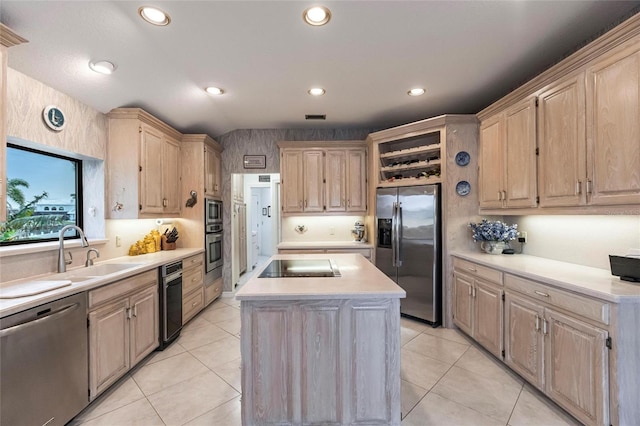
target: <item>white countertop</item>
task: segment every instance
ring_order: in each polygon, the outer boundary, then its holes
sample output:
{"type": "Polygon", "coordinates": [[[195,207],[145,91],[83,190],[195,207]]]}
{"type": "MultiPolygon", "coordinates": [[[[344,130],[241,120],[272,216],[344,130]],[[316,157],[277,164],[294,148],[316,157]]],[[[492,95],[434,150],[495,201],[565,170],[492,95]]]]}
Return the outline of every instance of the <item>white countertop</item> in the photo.
{"type": "MultiPolygon", "coordinates": [[[[168,251],[163,251],[137,256],[124,256],[97,263],[94,265],[109,264],[130,264],[136,266],[127,270],[109,274],[79,282],[73,282],[69,285],[53,290],[31,296],[8,299],[0,299],[0,318],[5,316],[74,294],[85,291],[153,269],[170,262],[204,252],[202,248],[184,248],[168,251]]],[[[57,273],[41,275],[18,280],[0,283],[0,293],[31,284],[36,281],[63,281],[75,276],[83,276],[83,272],[87,272],[88,268],[80,267],[71,269],[64,273],[57,273]]]]}
{"type": "Polygon", "coordinates": [[[640,285],[621,280],[617,277],[612,275],[609,270],[601,269],[521,254],[511,255],[493,255],[475,252],[453,252],[451,255],[478,263],[485,266],[492,267],[511,274],[548,284],[553,286],[616,303],[640,303],[640,285]]]}
{"type": "Polygon", "coordinates": [[[388,298],[406,298],[406,292],[360,254],[329,254],[284,254],[274,255],[236,294],[237,300],[291,300],[346,299],[388,298]],[[330,259],[335,262],[342,276],[338,277],[273,278],[257,278],[273,259],[330,259]]]}
{"type": "Polygon", "coordinates": [[[367,242],[343,241],[311,241],[307,242],[282,242],[277,245],[277,249],[327,249],[356,248],[362,248],[369,249],[373,248],[373,245],[367,242]]]}

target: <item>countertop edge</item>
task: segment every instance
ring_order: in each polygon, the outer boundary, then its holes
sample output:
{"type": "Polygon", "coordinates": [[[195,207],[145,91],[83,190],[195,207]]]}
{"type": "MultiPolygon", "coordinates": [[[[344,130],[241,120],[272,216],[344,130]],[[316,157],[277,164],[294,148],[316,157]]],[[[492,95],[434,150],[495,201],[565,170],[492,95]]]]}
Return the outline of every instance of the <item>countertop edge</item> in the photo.
{"type": "MultiPolygon", "coordinates": [[[[0,318],[4,317],[56,300],[103,286],[159,267],[167,263],[204,252],[204,248],[182,248],[174,250],[158,252],[139,256],[123,256],[96,263],[96,265],[118,263],[140,264],[139,266],[127,270],[80,282],[75,282],[68,286],[32,296],[9,299],[0,299],[0,318]]],[[[60,274],[52,273],[0,283],[0,287],[11,286],[41,280],[51,279],[64,280],[66,273],[60,274]]],[[[66,271],[71,274],[83,270],[83,266],[66,271]]]]}
{"type": "Polygon", "coordinates": [[[450,255],[470,261],[514,275],[533,280],[561,289],[619,304],[640,302],[640,286],[625,282],[610,274],[608,270],[523,254],[511,255],[492,255],[483,253],[455,251],[450,255]],[[554,270],[549,270],[548,267],[560,269],[567,278],[560,279],[552,275],[554,270]],[[503,262],[507,257],[517,259],[520,265],[507,266],[503,262]],[[541,271],[531,271],[520,269],[524,261],[528,267],[541,269],[541,271]],[[585,276],[589,276],[592,282],[591,286],[582,283],[585,276]],[[611,287],[616,287],[627,292],[637,294],[622,294],[611,287]],[[603,286],[599,289],[591,287],[594,286],[603,286]]]}

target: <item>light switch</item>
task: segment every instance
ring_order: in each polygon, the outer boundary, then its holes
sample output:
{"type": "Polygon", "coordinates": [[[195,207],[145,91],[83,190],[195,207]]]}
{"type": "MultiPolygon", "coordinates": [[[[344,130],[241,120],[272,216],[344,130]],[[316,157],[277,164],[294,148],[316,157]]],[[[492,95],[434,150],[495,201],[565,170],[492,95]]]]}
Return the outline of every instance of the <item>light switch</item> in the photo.
{"type": "Polygon", "coordinates": [[[118,235],[117,234],[115,238],[116,246],[116,247],[120,247],[121,245],[121,237],[118,235]]]}

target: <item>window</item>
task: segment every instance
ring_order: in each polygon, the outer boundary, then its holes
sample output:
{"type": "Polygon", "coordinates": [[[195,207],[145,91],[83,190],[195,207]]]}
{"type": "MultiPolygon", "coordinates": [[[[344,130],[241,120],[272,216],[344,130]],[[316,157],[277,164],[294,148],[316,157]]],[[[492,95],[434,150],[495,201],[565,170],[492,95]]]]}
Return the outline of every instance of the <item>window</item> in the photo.
{"type": "MultiPolygon", "coordinates": [[[[6,157],[7,165],[7,222],[0,222],[0,245],[20,244],[58,240],[60,228],[68,225],[76,225],[82,228],[82,187],[82,164],[80,160],[35,150],[7,143],[6,157]]],[[[80,238],[76,231],[64,233],[67,238],[80,238]]]]}

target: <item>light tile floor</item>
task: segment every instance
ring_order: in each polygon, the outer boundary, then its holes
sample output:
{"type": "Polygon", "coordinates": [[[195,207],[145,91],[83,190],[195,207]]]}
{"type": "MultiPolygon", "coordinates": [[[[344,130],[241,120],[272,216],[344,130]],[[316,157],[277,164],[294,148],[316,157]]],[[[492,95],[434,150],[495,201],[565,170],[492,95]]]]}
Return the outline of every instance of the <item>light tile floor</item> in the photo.
{"type": "MultiPolygon", "coordinates": [[[[178,340],[163,352],[155,352],[103,394],[73,420],[70,425],[146,426],[151,425],[202,425],[233,426],[241,424],[240,385],[239,301],[225,297],[215,301],[185,326],[178,340]]],[[[403,426],[456,425],[575,425],[579,424],[560,409],[456,330],[431,327],[402,317],[402,347],[401,370],[403,426]]]]}

